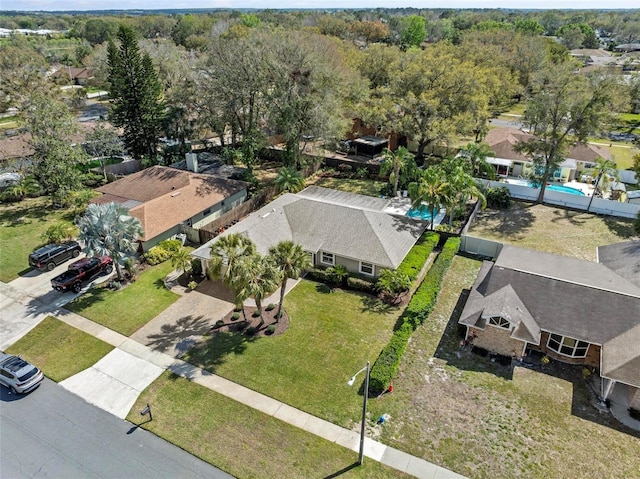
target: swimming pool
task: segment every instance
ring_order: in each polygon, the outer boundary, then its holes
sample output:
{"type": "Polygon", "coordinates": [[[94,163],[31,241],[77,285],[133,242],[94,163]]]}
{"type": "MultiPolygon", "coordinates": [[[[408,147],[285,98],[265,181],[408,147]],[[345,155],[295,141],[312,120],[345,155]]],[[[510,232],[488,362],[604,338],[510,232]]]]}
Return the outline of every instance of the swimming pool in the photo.
{"type": "Polygon", "coordinates": [[[407,211],[406,216],[412,218],[418,218],[427,221],[431,221],[432,217],[432,213],[430,209],[425,207],[422,211],[412,208],[407,211]]]}
{"type": "MultiPolygon", "coordinates": [[[[586,196],[585,193],[577,189],[562,185],[552,184],[547,184],[546,190],[556,191],[575,195],[586,196]]],[[[504,182],[521,186],[525,186],[537,188],[534,186],[526,180],[514,179],[506,179],[504,182]]]]}

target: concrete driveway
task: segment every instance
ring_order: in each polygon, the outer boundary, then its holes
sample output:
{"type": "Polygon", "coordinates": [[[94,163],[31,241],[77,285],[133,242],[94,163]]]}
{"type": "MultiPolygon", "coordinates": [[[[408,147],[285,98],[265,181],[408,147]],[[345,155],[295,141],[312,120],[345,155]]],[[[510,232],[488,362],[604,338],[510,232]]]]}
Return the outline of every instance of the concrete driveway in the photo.
{"type": "Polygon", "coordinates": [[[191,347],[200,340],[204,334],[209,333],[216,321],[222,318],[234,308],[234,303],[194,290],[186,293],[174,303],[152,320],[133,334],[130,338],[136,341],[174,357],[180,357],[191,347]]]}
{"type": "Polygon", "coordinates": [[[91,367],[61,382],[61,386],[83,398],[88,402],[117,416],[124,419],[142,391],[152,383],[165,369],[116,348],[91,367]]]}

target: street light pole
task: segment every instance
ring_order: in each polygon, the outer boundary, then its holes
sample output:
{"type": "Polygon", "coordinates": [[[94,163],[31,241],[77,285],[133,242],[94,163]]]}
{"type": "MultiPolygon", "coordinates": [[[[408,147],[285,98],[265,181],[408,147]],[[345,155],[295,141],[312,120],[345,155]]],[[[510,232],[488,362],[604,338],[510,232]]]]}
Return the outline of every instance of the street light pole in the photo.
{"type": "Polygon", "coordinates": [[[359,465],[363,465],[364,453],[364,445],[366,425],[366,419],[367,405],[369,384],[370,372],[370,363],[371,362],[367,361],[366,366],[355,374],[348,382],[348,386],[352,386],[354,383],[357,375],[364,371],[366,372],[363,399],[363,404],[361,424],[360,440],[359,451],[359,460],[358,458],[359,465]]]}

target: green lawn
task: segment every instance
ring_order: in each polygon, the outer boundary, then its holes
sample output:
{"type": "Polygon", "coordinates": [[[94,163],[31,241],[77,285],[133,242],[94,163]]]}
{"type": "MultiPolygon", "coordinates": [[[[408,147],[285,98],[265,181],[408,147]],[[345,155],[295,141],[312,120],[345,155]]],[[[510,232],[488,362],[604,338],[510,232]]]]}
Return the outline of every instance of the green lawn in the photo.
{"type": "Polygon", "coordinates": [[[18,354],[41,369],[47,377],[57,382],[61,381],[91,366],[114,348],[110,345],[49,315],[32,330],[8,349],[9,353],[18,354]]]}
{"type": "Polygon", "coordinates": [[[349,179],[326,177],[318,179],[314,184],[316,186],[370,196],[379,197],[381,189],[383,188],[386,183],[378,180],[358,179],[349,179]]]}
{"type": "Polygon", "coordinates": [[[592,405],[593,397],[581,375],[580,368],[569,369],[565,374],[545,373],[517,367],[512,374],[509,366],[500,366],[472,353],[458,351],[459,339],[457,321],[466,296],[464,292],[472,286],[480,265],[479,261],[458,256],[454,260],[445,278],[439,299],[432,315],[413,335],[394,381],[394,393],[370,402],[372,415],[387,413],[391,417],[381,430],[384,443],[448,468],[473,479],[528,477],[533,479],[603,477],[612,478],[639,477],[640,433],[625,429],[608,415],[599,413],[592,405]]]}
{"type": "Polygon", "coordinates": [[[177,300],[180,296],[166,289],[162,280],[174,269],[168,261],[143,271],[135,282],[118,291],[109,290],[104,284],[93,288],[67,305],[66,308],[128,337],[177,300]]]}
{"type": "Polygon", "coordinates": [[[369,360],[373,363],[380,351],[387,342],[400,312],[399,308],[387,306],[371,296],[351,292],[335,291],[328,294],[326,286],[314,282],[303,280],[286,296],[284,306],[290,317],[290,328],[283,334],[273,337],[248,338],[227,333],[212,337],[200,346],[192,349],[184,359],[224,377],[339,425],[348,427],[359,420],[362,397],[358,394],[363,378],[361,374],[355,387],[346,386],[347,380],[369,360]]]}
{"type": "Polygon", "coordinates": [[[619,242],[635,238],[633,227],[633,220],[609,216],[605,217],[589,213],[563,209],[558,207],[513,201],[510,209],[504,210],[487,209],[480,211],[469,230],[469,235],[493,240],[517,246],[539,250],[592,261],[596,261],[596,246],[619,242]]]}
{"type": "Polygon", "coordinates": [[[366,458],[362,467],[352,467],[358,458],[356,453],[297,428],[225,397],[199,385],[165,372],[145,390],[131,410],[128,419],[136,424],[141,422],[139,411],[149,403],[153,409],[153,421],[146,423],[143,427],[191,453],[239,478],[282,479],[302,479],[327,477],[354,478],[405,478],[409,476],[366,458]]]}
{"type": "Polygon", "coordinates": [[[640,154],[640,149],[627,147],[620,145],[618,146],[614,145],[610,147],[613,160],[616,162],[618,169],[628,169],[632,167],[633,163],[633,156],[640,154]]]}
{"type": "Polygon", "coordinates": [[[73,209],[53,209],[48,196],[39,198],[28,198],[13,204],[4,204],[0,206],[0,281],[7,282],[17,278],[21,274],[30,270],[28,263],[28,255],[37,247],[43,244],[41,236],[49,226],[61,221],[72,223],[73,219],[73,209]]]}

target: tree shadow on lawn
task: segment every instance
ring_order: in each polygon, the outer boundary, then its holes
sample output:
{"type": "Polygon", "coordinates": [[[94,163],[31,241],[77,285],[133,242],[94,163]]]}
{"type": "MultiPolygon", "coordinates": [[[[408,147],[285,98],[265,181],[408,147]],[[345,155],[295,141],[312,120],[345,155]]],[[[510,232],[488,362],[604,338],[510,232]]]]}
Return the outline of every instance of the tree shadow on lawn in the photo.
{"type": "Polygon", "coordinates": [[[50,215],[49,208],[43,207],[39,208],[35,208],[31,205],[19,205],[0,210],[0,223],[4,227],[12,227],[19,226],[30,223],[32,221],[38,221],[47,220],[50,215]]]}
{"type": "Polygon", "coordinates": [[[613,233],[620,238],[625,239],[630,239],[636,236],[633,225],[633,220],[631,219],[616,217],[609,216],[605,216],[603,220],[608,229],[613,233]]]}
{"type": "Polygon", "coordinates": [[[387,314],[399,310],[400,306],[397,304],[393,304],[387,303],[383,301],[379,298],[365,293],[356,293],[361,295],[361,299],[362,305],[361,312],[370,312],[380,314],[387,314]]]}
{"type": "Polygon", "coordinates": [[[483,217],[490,222],[498,222],[495,226],[491,227],[490,230],[501,235],[508,236],[516,239],[525,237],[523,232],[531,228],[535,221],[535,217],[531,210],[536,206],[536,203],[530,203],[518,202],[513,203],[511,207],[505,210],[487,210],[483,213],[483,217]]]}
{"type": "Polygon", "coordinates": [[[554,218],[550,219],[552,223],[567,221],[572,224],[578,226],[583,226],[587,221],[587,217],[583,215],[590,215],[586,211],[578,210],[573,210],[561,208],[558,207],[558,208],[553,211],[554,218]]]}
{"type": "Polygon", "coordinates": [[[554,360],[542,368],[540,359],[544,355],[535,351],[529,353],[530,357],[527,364],[510,361],[508,365],[500,364],[494,355],[493,362],[490,355],[482,356],[460,346],[460,341],[464,339],[465,327],[457,324],[470,292],[465,289],[461,293],[433,356],[460,370],[489,373],[508,380],[513,380],[513,374],[516,367],[525,367],[538,373],[561,379],[572,384],[572,397],[571,414],[581,418],[635,437],[640,437],[640,432],[635,431],[620,423],[609,412],[601,412],[598,408],[597,386],[593,380],[583,378],[583,366],[568,364],[554,360]]]}
{"type": "Polygon", "coordinates": [[[215,374],[217,366],[224,364],[226,357],[230,354],[241,354],[247,349],[247,344],[256,341],[259,337],[227,332],[214,332],[212,336],[207,337],[202,341],[190,349],[182,358],[185,361],[215,374]]]}

